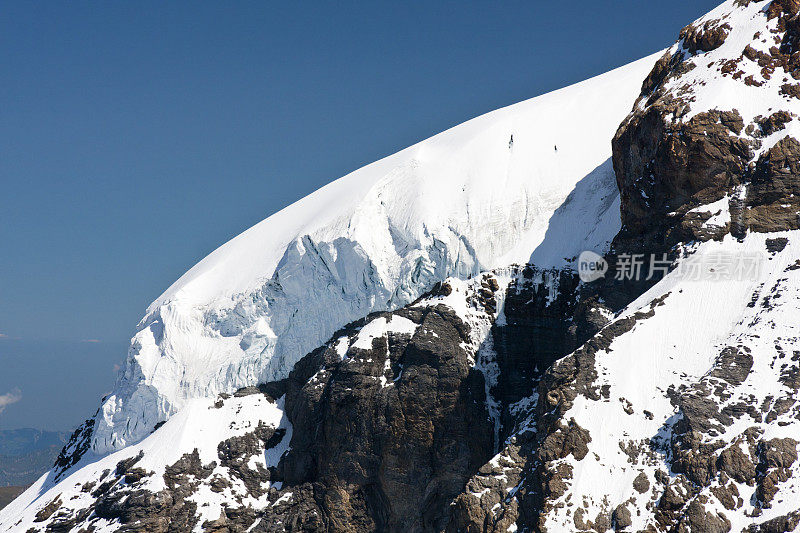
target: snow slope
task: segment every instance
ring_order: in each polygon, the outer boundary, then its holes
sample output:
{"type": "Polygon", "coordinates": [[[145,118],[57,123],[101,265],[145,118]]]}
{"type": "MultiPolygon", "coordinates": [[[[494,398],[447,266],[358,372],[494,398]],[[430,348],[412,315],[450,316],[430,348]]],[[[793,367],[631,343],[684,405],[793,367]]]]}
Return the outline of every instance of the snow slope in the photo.
{"type": "MultiPolygon", "coordinates": [[[[710,241],[697,246],[690,260],[706,274],[697,276],[693,267],[678,268],[627,308],[615,320],[624,320],[639,311],[655,310],[653,316],[644,319],[597,355],[598,385],[609,387],[607,397],[593,400],[581,395],[564,417],[573,420],[590,433],[589,454],[580,462],[572,457],[562,460],[574,469],[569,491],[556,501],[546,523],[558,531],[567,530],[573,523],[572,511],[558,502],[584,502],[585,516],[593,518],[624,503],[634,507],[632,531],[639,531],[653,525],[651,494],[635,490],[633,480],[644,472],[652,486],[658,486],[656,471],[664,468],[665,449],[631,459],[626,449],[646,443],[670,443],[674,426],[682,416],[669,392],[707,382],[728,389],[719,401],[720,412],[739,403],[761,407],[765,416],[773,399],[793,396],[797,393],[782,382],[791,354],[786,354],[798,339],[797,313],[800,274],[793,266],[800,252],[797,230],[771,234],[750,234],[742,243],[729,236],[721,242],[710,241]],[[714,377],[713,370],[720,367],[721,354],[727,347],[738,347],[752,356],[752,368],[741,383],[730,384],[714,377]],[[742,275],[714,279],[713,270],[728,261],[736,265],[738,260],[753,267],[742,275]],[[788,238],[788,246],[778,253],[768,254],[765,242],[770,238],[788,238]],[[597,479],[606,480],[600,488],[597,479]]],[[[737,483],[743,502],[733,513],[716,503],[715,511],[723,512],[732,523],[731,532],[798,510],[797,464],[789,481],[781,486],[774,501],[760,510],[754,484],[737,483]]],[[[799,436],[800,424],[794,408],[774,417],[754,420],[750,415],[734,415],[726,425],[719,423],[701,439],[704,444],[713,442],[722,447],[735,443],[746,430],[758,431],[764,440],[799,436]]],[[[700,492],[712,500],[713,484],[700,492]]]]}
{"type": "MultiPolygon", "coordinates": [[[[163,475],[168,465],[173,465],[186,453],[196,449],[202,465],[214,465],[212,474],[233,480],[225,467],[219,465],[218,446],[223,440],[239,437],[253,431],[260,424],[275,428],[284,428],[286,432],[277,447],[253,458],[251,467],[273,468],[291,441],[291,426],[284,413],[282,399],[272,403],[259,393],[239,398],[231,398],[216,409],[213,400],[195,399],[187,402],[181,412],[139,443],[100,458],[88,453],[68,477],[57,482],[54,470],[43,476],[7,507],[0,518],[0,531],[26,531],[37,526],[36,514],[49,502],[57,500],[64,502],[61,513],[79,510],[89,506],[97,497],[91,490],[104,482],[125,485],[113,475],[120,461],[141,457],[135,464],[146,472],[141,488],[154,492],[165,489],[163,475]]],[[[215,520],[219,515],[219,501],[233,500],[237,496],[249,505],[264,507],[267,498],[255,499],[241,482],[234,482],[222,493],[212,492],[205,486],[192,495],[192,499],[203,504],[199,509],[202,520],[215,520]]],[[[114,531],[120,525],[101,519],[94,524],[99,531],[114,531]]]]}
{"type": "Polygon", "coordinates": [[[535,259],[540,267],[559,265],[585,248],[602,249],[618,230],[618,204],[610,161],[610,140],[659,53],[587,81],[483,115],[347,175],[277,213],[228,242],[193,267],[152,304],[139,324],[113,393],[103,403],[95,425],[93,450],[103,455],[144,439],[158,422],[166,420],[194,398],[205,398],[286,375],[294,363],[342,326],[375,310],[395,309],[415,299],[436,282],[451,276],[466,278],[489,269],[535,259]]]}

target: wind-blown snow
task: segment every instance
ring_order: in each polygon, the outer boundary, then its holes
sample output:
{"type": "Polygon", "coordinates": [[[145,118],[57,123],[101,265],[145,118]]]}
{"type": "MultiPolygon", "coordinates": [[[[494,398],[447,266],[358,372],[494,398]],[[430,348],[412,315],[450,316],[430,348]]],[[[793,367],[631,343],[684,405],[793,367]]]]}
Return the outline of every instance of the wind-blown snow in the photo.
{"type": "Polygon", "coordinates": [[[602,249],[618,230],[617,198],[610,166],[610,139],[639,92],[641,84],[659,53],[590,80],[483,115],[345,176],[275,214],[220,247],[186,273],[149,307],[131,342],[128,358],[112,394],[104,401],[94,430],[93,451],[107,453],[143,439],[157,423],[167,419],[193,398],[203,398],[285,376],[296,361],[328,339],[340,327],[373,311],[395,309],[412,301],[438,281],[451,276],[466,278],[490,269],[528,261],[533,253],[539,267],[557,266],[586,248],[602,249]],[[574,189],[573,202],[564,202],[574,189]],[[561,216],[553,216],[562,203],[561,216]]]}

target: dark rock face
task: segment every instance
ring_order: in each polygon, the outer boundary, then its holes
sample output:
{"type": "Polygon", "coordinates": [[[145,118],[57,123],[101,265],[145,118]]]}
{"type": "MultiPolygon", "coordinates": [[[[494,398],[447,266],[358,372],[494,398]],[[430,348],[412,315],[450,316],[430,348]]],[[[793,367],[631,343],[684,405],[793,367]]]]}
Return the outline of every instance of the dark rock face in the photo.
{"type": "Polygon", "coordinates": [[[622,531],[626,529],[632,525],[631,517],[631,513],[625,505],[620,504],[614,511],[612,516],[613,524],[615,531],[622,531]]]}
{"type": "MultiPolygon", "coordinates": [[[[725,21],[717,20],[684,27],[680,35],[682,45],[661,57],[645,81],[633,111],[622,123],[613,140],[613,162],[622,201],[621,212],[623,228],[616,242],[647,250],[686,241],[716,239],[728,233],[741,237],[746,231],[767,232],[799,228],[798,211],[800,144],[788,135],[756,158],[755,151],[761,147],[762,139],[784,129],[796,116],[789,111],[772,109],[746,125],[737,109],[693,109],[697,95],[704,87],[682,82],[683,78],[705,60],[703,53],[720,48],[731,28],[725,21]],[[688,213],[692,208],[722,199],[727,195],[730,199],[731,222],[725,227],[707,228],[702,225],[712,214],[688,213]]],[[[761,67],[761,77],[767,81],[780,68],[795,79],[800,79],[800,55],[798,49],[800,23],[794,3],[773,1],[762,15],[764,23],[777,20],[777,28],[763,32],[779,44],[764,52],[748,45],[738,57],[730,58],[719,68],[721,74],[746,85],[763,84],[750,76],[744,78],[739,66],[743,62],[755,62],[761,67]]],[[[782,94],[793,95],[798,91],[796,84],[785,84],[782,94]]]]}
{"type": "MultiPolygon", "coordinates": [[[[167,488],[157,493],[139,489],[128,489],[123,485],[114,485],[99,498],[92,510],[95,516],[108,520],[115,520],[123,524],[126,531],[164,531],[190,531],[197,523],[197,504],[186,499],[195,492],[201,481],[209,476],[215,465],[202,465],[197,450],[190,454],[186,454],[174,464],[167,467],[163,477],[167,488]]],[[[128,472],[138,459],[134,457],[134,461],[118,465],[117,476],[128,472]]]]}
{"type": "Polygon", "coordinates": [[[758,525],[753,525],[747,528],[747,533],[785,533],[794,531],[800,522],[800,510],[772,519],[758,525]]]}
{"type": "Polygon", "coordinates": [[[686,513],[680,522],[678,531],[702,531],[710,533],[728,533],[731,529],[731,522],[721,513],[711,513],[707,511],[704,506],[708,501],[704,496],[700,496],[692,501],[686,509],[686,513]]]}
{"type": "MultiPolygon", "coordinates": [[[[499,369],[499,378],[489,393],[500,408],[499,428],[495,428],[487,408],[485,376],[471,365],[471,354],[459,346],[468,341],[469,329],[448,307],[410,307],[397,312],[420,325],[411,338],[392,336],[373,340],[372,350],[350,352],[345,363],[329,353],[316,355],[324,360],[317,379],[305,383],[299,373],[290,376],[286,403],[294,429],[291,452],[285,457],[280,467],[286,485],[314,484],[321,509],[331,528],[338,530],[345,525],[333,517],[369,524],[382,531],[444,530],[450,518],[449,503],[463,491],[464,485],[495,452],[496,429],[501,440],[520,422],[511,405],[534,392],[533,385],[549,364],[572,349],[575,334],[569,317],[575,312],[573,293],[578,283],[574,274],[539,272],[526,267],[514,280],[504,296],[506,324],[490,329],[491,350],[499,369]],[[555,282],[561,288],[555,301],[549,301],[547,286],[555,282]],[[379,384],[381,376],[395,385],[384,388],[379,384]]],[[[554,437],[552,447],[564,453],[582,453],[589,436],[577,429],[554,437]]],[[[491,276],[482,279],[474,304],[491,315],[495,314],[497,283],[491,276]]],[[[449,287],[441,287],[442,294],[449,294],[449,287]]]]}
{"type": "Polygon", "coordinates": [[[264,484],[273,480],[274,473],[269,471],[259,464],[255,469],[248,466],[250,458],[276,446],[284,438],[286,431],[282,428],[275,428],[261,423],[254,431],[239,437],[233,437],[222,442],[218,446],[218,454],[221,466],[228,468],[231,476],[242,481],[249,493],[258,498],[265,493],[264,484]]]}
{"type": "Polygon", "coordinates": [[[727,37],[731,29],[729,24],[716,21],[710,21],[698,26],[694,24],[685,27],[680,33],[680,38],[683,42],[683,45],[690,53],[695,54],[699,51],[710,51],[719,48],[723,43],[727,37]]]}
{"type": "MultiPolygon", "coordinates": [[[[685,123],[673,123],[671,117],[689,113],[688,105],[667,94],[657,97],[658,92],[640,97],[655,100],[642,111],[633,112],[621,126],[613,140],[613,161],[622,200],[621,212],[623,227],[617,240],[628,240],[639,245],[642,250],[665,249],[677,243],[695,239],[706,240],[717,235],[703,235],[694,216],[687,216],[687,211],[698,205],[710,203],[720,199],[743,181],[753,154],[751,143],[739,137],[744,124],[737,110],[698,113],[685,123]]],[[[677,75],[683,63],[679,63],[669,75],[677,75]]]]}
{"type": "Polygon", "coordinates": [[[405,315],[420,324],[414,336],[400,335],[374,339],[371,350],[351,349],[346,360],[340,363],[330,352],[316,379],[303,383],[290,381],[286,404],[294,429],[291,450],[283,460],[280,470],[287,485],[317,482],[325,487],[320,495],[323,514],[333,530],[346,530],[346,524],[360,523],[379,529],[406,531],[435,528],[442,523],[447,503],[462,489],[465,479],[490,457],[493,447],[493,434],[486,406],[484,378],[468,361],[469,353],[460,346],[469,342],[469,328],[447,307],[411,309],[405,315]],[[382,386],[381,378],[394,383],[391,387],[382,386]]]}
{"type": "Polygon", "coordinates": [[[752,483],[755,478],[756,472],[756,468],[749,456],[744,453],[738,444],[734,444],[722,452],[719,456],[718,465],[720,470],[735,480],[741,483],[752,483]]]}
{"type": "Polygon", "coordinates": [[[578,279],[572,271],[542,271],[527,266],[511,283],[506,293],[504,310],[505,322],[502,326],[493,326],[491,331],[492,343],[500,373],[497,382],[491,389],[492,396],[505,408],[501,414],[502,430],[498,440],[503,441],[514,428],[518,417],[511,411],[514,404],[535,392],[536,385],[544,372],[553,362],[575,349],[577,345],[599,329],[607,319],[593,323],[588,318],[584,320],[574,318],[578,311],[575,295],[578,287],[578,279]],[[559,287],[556,297],[551,301],[549,286],[559,287]]]}
{"type": "Polygon", "coordinates": [[[638,476],[634,479],[633,486],[636,491],[641,494],[646,493],[650,488],[650,483],[646,475],[642,472],[637,475],[638,476]]]}
{"type": "Polygon", "coordinates": [[[759,464],[756,470],[756,497],[761,507],[770,508],[772,500],[778,490],[778,485],[790,478],[789,468],[797,461],[797,450],[798,442],[790,438],[784,438],[758,442],[758,448],[759,464]]]}
{"type": "Polygon", "coordinates": [[[91,445],[91,437],[95,422],[93,418],[86,421],[75,430],[62,450],[56,460],[54,466],[57,478],[78,462],[83,455],[88,451],[91,445]]]}
{"type": "MultiPolygon", "coordinates": [[[[290,501],[270,510],[256,527],[272,531],[275,523],[316,524],[334,531],[429,531],[473,529],[476,520],[488,520],[487,512],[497,503],[478,509],[463,493],[466,482],[496,489],[507,486],[496,479],[498,473],[512,480],[511,468],[520,473],[527,457],[549,462],[568,456],[584,459],[591,436],[573,421],[555,427],[538,442],[533,433],[515,436],[517,454],[500,466],[486,465],[501,443],[529,419],[531,410],[514,406],[539,392],[534,387],[550,365],[600,329],[609,320],[596,301],[587,306],[579,295],[576,274],[522,267],[502,296],[492,275],[481,278],[473,296],[466,297],[474,307],[493,318],[499,297],[504,301],[504,324],[492,324],[489,337],[477,354],[464,348],[470,341],[470,328],[447,306],[412,305],[394,313],[370,316],[370,320],[397,315],[419,324],[413,336],[392,334],[372,339],[371,349],[350,348],[344,361],[331,347],[321,348],[303,359],[273,395],[286,394],[286,410],[293,427],[291,446],[271,480],[284,483],[280,493],[293,492],[290,501]],[[496,383],[489,388],[485,375],[474,366],[473,356],[477,365],[497,364],[496,383]],[[494,421],[488,407],[490,400],[499,408],[494,421]]],[[[549,482],[554,491],[569,472],[558,468],[549,482]]],[[[430,294],[447,296],[453,290],[445,283],[430,294]]],[[[516,513],[509,513],[494,526],[514,524],[516,513]]],[[[346,328],[334,337],[354,333],[346,328]]],[[[494,499],[495,491],[484,491],[494,499]]]]}
{"type": "Polygon", "coordinates": [[[36,514],[34,521],[37,522],[43,522],[51,517],[59,508],[62,504],[61,499],[57,497],[49,503],[42,509],[36,514]]]}

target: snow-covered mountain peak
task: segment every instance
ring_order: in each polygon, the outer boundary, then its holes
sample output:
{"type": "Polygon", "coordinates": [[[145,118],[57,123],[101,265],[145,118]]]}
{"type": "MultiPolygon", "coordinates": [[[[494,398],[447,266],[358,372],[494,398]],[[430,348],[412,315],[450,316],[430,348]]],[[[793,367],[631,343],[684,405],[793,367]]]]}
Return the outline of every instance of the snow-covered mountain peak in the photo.
{"type": "Polygon", "coordinates": [[[395,309],[411,301],[447,276],[467,278],[488,269],[530,261],[532,254],[540,267],[560,266],[586,248],[603,250],[619,228],[610,160],[610,137],[625,114],[657,56],[652,56],[584,82],[483,115],[347,175],[286,208],[229,241],[192,268],[153,303],[139,325],[114,393],[105,400],[94,430],[94,450],[102,454],[137,441],[183,406],[188,398],[209,397],[287,375],[293,364],[344,325],[376,310],[395,309]],[[561,217],[551,218],[574,189],[573,200],[563,207],[561,217]]]}
{"type": "MultiPolygon", "coordinates": [[[[329,242],[341,237],[374,246],[385,245],[386,236],[375,230],[387,224],[400,233],[389,238],[405,241],[400,244],[419,245],[441,226],[449,224],[466,234],[484,229],[486,221],[497,223],[512,212],[522,223],[511,232],[493,227],[501,240],[510,232],[516,237],[507,241],[475,237],[476,257],[486,269],[513,261],[524,262],[541,239],[542,226],[579,180],[608,159],[607,129],[618,125],[620,110],[629,110],[631,90],[638,90],[640,75],[651,67],[657,54],[596,77],[477,117],[336,180],[260,222],[218,248],[183,275],[148,307],[148,313],[174,300],[198,307],[223,301],[260,288],[287,258],[287,246],[308,235],[315,242],[329,242]],[[529,229],[539,232],[518,246],[519,236],[529,229]],[[508,200],[511,192],[528,192],[526,197],[508,200]],[[590,115],[589,127],[573,127],[590,115]],[[490,217],[488,209],[503,211],[490,217]],[[517,213],[522,205],[529,212],[517,213]]],[[[388,264],[390,257],[375,258],[388,264]]]]}
{"type": "Polygon", "coordinates": [[[789,533],[800,528],[800,356],[797,320],[800,294],[800,150],[795,124],[800,108],[800,4],[798,0],[735,0],[686,27],[668,51],[575,86],[485,115],[340,179],[242,234],[195,267],[153,304],[134,339],[125,372],[98,415],[76,431],[52,470],[0,514],[0,529],[31,531],[225,532],[342,531],[528,532],[598,531],[789,533]],[[573,256],[586,249],[598,251],[587,266],[607,272],[589,281],[574,270],[573,256]]]}

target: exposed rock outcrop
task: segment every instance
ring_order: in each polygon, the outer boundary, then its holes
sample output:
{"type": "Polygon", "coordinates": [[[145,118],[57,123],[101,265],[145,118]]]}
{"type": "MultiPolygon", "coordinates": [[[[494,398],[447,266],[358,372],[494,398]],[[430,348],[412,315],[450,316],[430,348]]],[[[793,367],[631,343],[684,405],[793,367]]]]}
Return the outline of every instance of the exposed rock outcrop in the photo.
{"type": "Polygon", "coordinates": [[[798,118],[781,94],[792,94],[794,85],[779,86],[768,82],[773,76],[800,77],[800,61],[797,52],[797,13],[793,3],[774,1],[762,12],[748,5],[729,6],[717,19],[706,17],[682,30],[679,43],[661,58],[645,81],[633,111],[622,123],[613,140],[613,161],[622,199],[622,231],[616,240],[647,249],[693,240],[707,240],[731,233],[738,237],[749,231],[766,232],[797,229],[800,225],[797,215],[800,181],[797,166],[800,155],[800,146],[795,138],[782,132],[798,118]],[[745,117],[732,103],[728,108],[725,100],[705,100],[703,95],[725,84],[728,94],[741,94],[739,101],[753,97],[747,90],[757,83],[764,103],[762,116],[749,111],[745,117]],[[731,219],[727,224],[713,228],[704,227],[704,220],[695,214],[695,208],[727,198],[731,219]],[[724,44],[732,29],[741,32],[758,30],[751,43],[743,51],[724,44]],[[760,69],[757,76],[743,76],[755,66],[760,69]],[[723,80],[709,86],[708,80],[721,75],[723,80]],[[787,107],[779,110],[769,106],[773,102],[787,107]],[[731,27],[737,19],[740,26],[731,27]]]}

